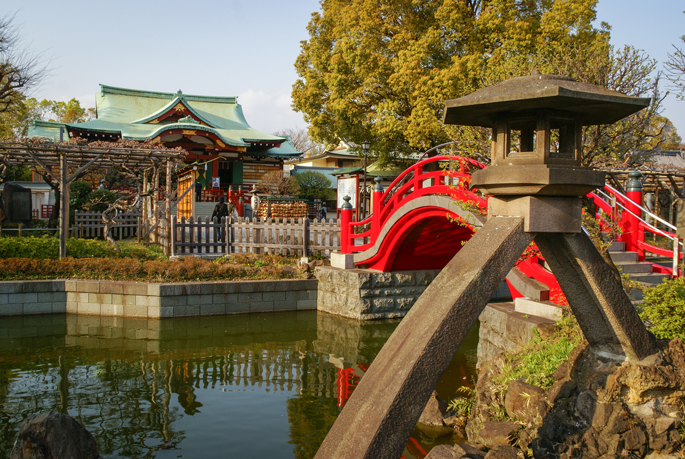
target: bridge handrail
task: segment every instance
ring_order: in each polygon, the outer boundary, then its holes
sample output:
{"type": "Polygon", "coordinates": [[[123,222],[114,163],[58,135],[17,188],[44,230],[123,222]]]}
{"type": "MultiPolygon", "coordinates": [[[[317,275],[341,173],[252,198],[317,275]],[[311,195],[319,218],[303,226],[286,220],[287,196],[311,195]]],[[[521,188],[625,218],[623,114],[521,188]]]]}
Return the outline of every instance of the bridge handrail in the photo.
{"type": "Polygon", "coordinates": [[[484,164],[470,158],[452,155],[439,155],[416,162],[400,174],[380,196],[379,201],[380,205],[374,205],[374,212],[363,220],[356,222],[350,222],[347,229],[348,251],[352,253],[362,251],[374,245],[381,228],[402,205],[408,200],[431,194],[454,195],[454,186],[446,182],[445,177],[457,178],[462,196],[462,200],[472,202],[480,208],[486,207],[486,201],[467,188],[470,181],[469,166],[474,166],[479,169],[485,168],[484,164]],[[459,167],[456,171],[444,170],[424,171],[424,167],[428,164],[448,160],[458,161],[459,167]],[[362,227],[369,224],[370,229],[355,235],[355,228],[362,227]],[[369,242],[357,245],[356,241],[365,239],[369,237],[369,242]],[[425,181],[434,180],[432,185],[424,186],[425,181]]]}
{"type": "Polygon", "coordinates": [[[668,270],[674,275],[679,275],[678,265],[683,258],[683,245],[682,241],[675,232],[670,232],[662,230],[651,224],[627,207],[629,205],[640,210],[645,215],[649,218],[659,222],[671,229],[677,231],[676,227],[648,210],[638,203],[635,202],[610,185],[605,185],[604,189],[597,189],[594,193],[590,193],[589,196],[596,197],[600,202],[595,201],[602,210],[614,218],[617,211],[620,209],[622,213],[627,213],[637,220],[638,239],[636,243],[640,259],[644,259],[644,253],[645,251],[666,257],[672,258],[672,267],[668,270]],[[667,249],[655,246],[646,242],[644,235],[645,231],[670,239],[673,249],[667,249]],[[613,206],[605,201],[604,196],[615,203],[613,206]]]}

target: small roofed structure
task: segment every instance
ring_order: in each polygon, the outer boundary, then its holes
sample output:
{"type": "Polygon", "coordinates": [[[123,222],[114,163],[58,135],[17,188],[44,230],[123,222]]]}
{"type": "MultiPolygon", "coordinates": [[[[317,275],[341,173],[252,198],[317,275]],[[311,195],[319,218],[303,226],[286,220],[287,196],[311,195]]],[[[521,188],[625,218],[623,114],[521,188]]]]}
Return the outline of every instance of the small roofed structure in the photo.
{"type": "Polygon", "coordinates": [[[472,184],[488,195],[505,195],[581,196],[604,184],[604,173],[581,166],[582,154],[582,126],[612,123],[649,105],[651,99],[628,96],[600,87],[576,81],[569,77],[537,74],[514,78],[475,92],[464,97],[445,102],[444,123],[487,127],[493,130],[492,162],[490,166],[473,174],[472,184]]]}

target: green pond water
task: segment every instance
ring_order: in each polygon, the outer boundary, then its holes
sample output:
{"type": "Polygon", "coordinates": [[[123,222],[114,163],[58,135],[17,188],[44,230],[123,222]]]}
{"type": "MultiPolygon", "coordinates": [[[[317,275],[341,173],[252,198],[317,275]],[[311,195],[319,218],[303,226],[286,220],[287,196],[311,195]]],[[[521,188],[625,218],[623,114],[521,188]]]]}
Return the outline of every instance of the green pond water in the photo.
{"type": "MultiPolygon", "coordinates": [[[[52,409],[72,415],[94,435],[103,458],[312,458],[352,391],[399,321],[359,322],[313,311],[156,320],[60,315],[0,318],[0,458],[8,458],[21,423],[28,415],[52,409]]],[[[452,399],[461,385],[471,384],[475,373],[478,326],[471,331],[436,388],[441,399],[452,399]]],[[[449,442],[449,436],[433,439],[415,428],[404,457],[420,458],[435,445],[449,442]]]]}

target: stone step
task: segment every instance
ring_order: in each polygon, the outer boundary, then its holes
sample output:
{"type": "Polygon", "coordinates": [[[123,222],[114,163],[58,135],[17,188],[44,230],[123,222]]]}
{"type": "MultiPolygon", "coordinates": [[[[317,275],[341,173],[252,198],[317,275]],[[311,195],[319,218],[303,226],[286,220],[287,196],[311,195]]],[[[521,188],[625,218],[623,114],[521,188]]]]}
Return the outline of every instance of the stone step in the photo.
{"type": "Polygon", "coordinates": [[[653,269],[652,267],[652,263],[646,262],[615,262],[616,266],[623,272],[630,274],[631,273],[651,273],[653,269]]]}
{"type": "Polygon", "coordinates": [[[638,255],[636,252],[618,251],[613,252],[609,251],[610,257],[614,263],[629,262],[638,262],[638,255]]]}
{"type": "Polygon", "coordinates": [[[612,242],[609,247],[609,252],[625,251],[625,243],[623,242],[612,242]]]}
{"type": "Polygon", "coordinates": [[[634,273],[629,275],[630,278],[636,281],[651,285],[657,285],[661,283],[664,279],[668,279],[671,277],[667,274],[653,273],[634,273]]]}

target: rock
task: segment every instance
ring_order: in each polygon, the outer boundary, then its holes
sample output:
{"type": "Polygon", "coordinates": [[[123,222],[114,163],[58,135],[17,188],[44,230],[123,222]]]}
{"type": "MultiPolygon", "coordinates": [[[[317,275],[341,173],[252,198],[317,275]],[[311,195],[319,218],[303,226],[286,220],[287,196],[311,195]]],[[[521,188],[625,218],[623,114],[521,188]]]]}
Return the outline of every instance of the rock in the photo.
{"type": "Polygon", "coordinates": [[[458,459],[463,456],[459,456],[456,451],[455,451],[448,445],[439,445],[433,448],[432,448],[430,452],[425,457],[425,459],[458,459]]]}
{"type": "Polygon", "coordinates": [[[563,379],[556,382],[546,391],[546,395],[548,402],[555,403],[557,400],[571,397],[577,386],[575,382],[567,378],[568,379],[563,379]]]}
{"type": "Polygon", "coordinates": [[[56,459],[61,458],[100,459],[95,440],[91,434],[73,418],[67,415],[52,411],[48,411],[27,417],[22,424],[17,439],[11,452],[10,459],[56,459]]]}
{"type": "Polygon", "coordinates": [[[552,336],[560,330],[559,326],[553,323],[542,323],[537,325],[537,329],[541,339],[544,341],[546,341],[552,336]]]}
{"type": "Polygon", "coordinates": [[[587,422],[593,419],[593,414],[595,413],[596,401],[596,396],[587,390],[582,392],[577,396],[575,404],[575,415],[587,422]]]}
{"type": "Polygon", "coordinates": [[[563,362],[552,375],[555,381],[557,381],[565,379],[568,375],[568,362],[563,362]]]}
{"type": "Polygon", "coordinates": [[[420,417],[418,423],[427,426],[436,427],[440,427],[444,426],[443,419],[446,415],[447,403],[437,398],[437,392],[434,391],[420,417]]]}
{"type": "Polygon", "coordinates": [[[464,443],[456,443],[453,448],[457,455],[454,457],[460,458],[464,457],[468,458],[477,459],[481,459],[485,457],[486,453],[481,445],[477,445],[464,443]]]}
{"type": "MultiPolygon", "coordinates": [[[[472,430],[469,434],[469,440],[483,445],[488,448],[492,448],[496,446],[505,446],[509,445],[514,435],[518,430],[520,426],[516,422],[496,421],[484,421],[481,429],[473,435],[476,438],[472,438],[472,430]]],[[[469,430],[467,427],[467,433],[469,430]]]]}
{"type": "Polygon", "coordinates": [[[505,409],[510,417],[519,419],[524,422],[529,426],[540,425],[543,418],[549,410],[544,390],[538,387],[526,383],[521,380],[515,380],[510,383],[505,399],[505,409]]]}
{"type": "Polygon", "coordinates": [[[492,449],[485,455],[485,459],[523,459],[523,454],[517,448],[510,446],[497,446],[492,449]]]}

